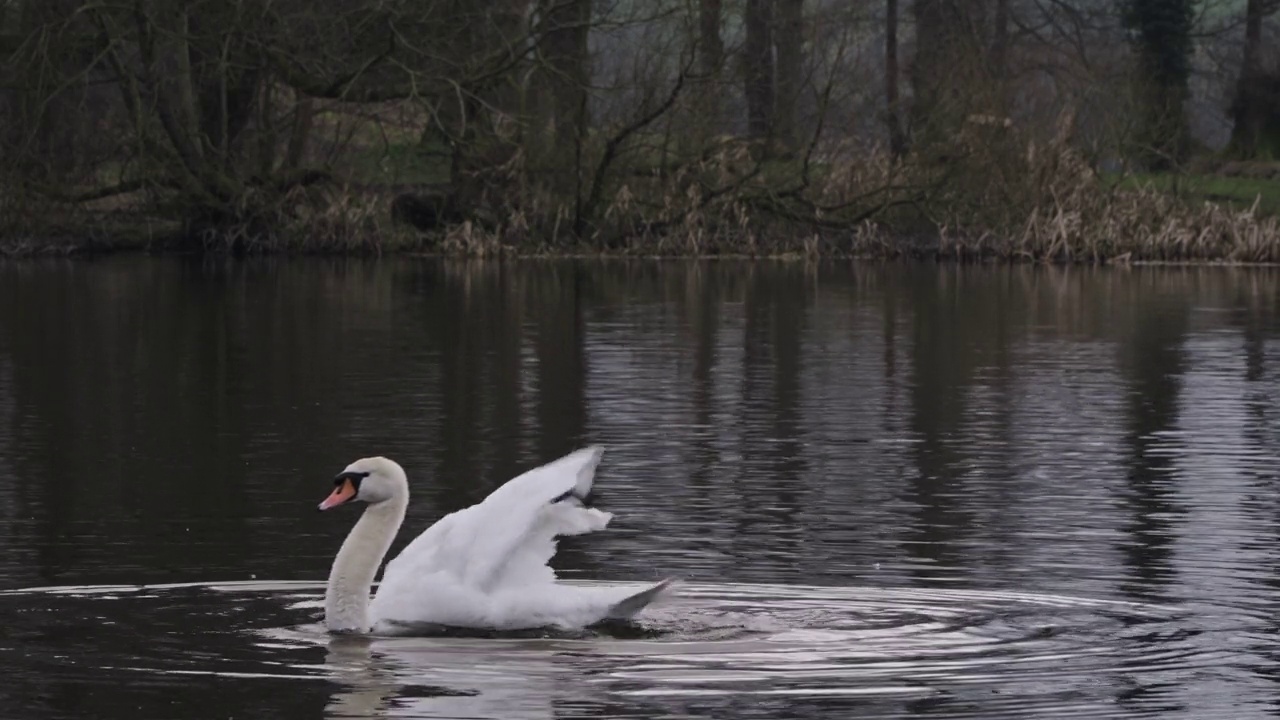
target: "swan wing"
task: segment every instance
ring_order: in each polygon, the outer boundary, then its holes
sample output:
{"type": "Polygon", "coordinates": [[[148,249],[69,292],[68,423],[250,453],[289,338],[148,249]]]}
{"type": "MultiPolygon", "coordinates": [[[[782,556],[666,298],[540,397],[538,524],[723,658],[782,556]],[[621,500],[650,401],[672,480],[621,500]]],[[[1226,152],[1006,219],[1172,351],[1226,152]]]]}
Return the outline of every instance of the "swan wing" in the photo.
{"type": "Polygon", "coordinates": [[[604,449],[592,445],[515,477],[491,493],[481,503],[448,515],[417,537],[387,567],[371,608],[383,628],[417,624],[515,629],[549,625],[584,626],[606,619],[630,617],[664,593],[672,579],[655,584],[623,586],[588,587],[559,584],[549,563],[556,550],[556,538],[604,529],[612,515],[584,505],[604,449]]]}
{"type": "Polygon", "coordinates": [[[526,472],[499,487],[478,504],[446,516],[412,541],[386,568],[380,590],[432,574],[445,573],[457,584],[482,592],[490,592],[500,586],[554,581],[555,575],[547,563],[554,554],[556,536],[579,534],[604,529],[612,515],[585,506],[583,502],[590,490],[604,449],[593,445],[526,472]]]}

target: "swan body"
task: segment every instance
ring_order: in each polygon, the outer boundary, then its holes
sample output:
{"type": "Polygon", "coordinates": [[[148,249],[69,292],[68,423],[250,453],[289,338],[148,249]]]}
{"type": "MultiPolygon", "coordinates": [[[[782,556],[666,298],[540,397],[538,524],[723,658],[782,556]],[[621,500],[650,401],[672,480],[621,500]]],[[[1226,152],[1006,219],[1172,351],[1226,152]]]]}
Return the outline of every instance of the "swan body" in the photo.
{"type": "Polygon", "coordinates": [[[604,529],[613,515],[585,505],[604,448],[592,445],[516,477],[493,491],[480,503],[447,515],[423,532],[387,564],[376,594],[369,599],[373,580],[405,516],[409,497],[408,479],[400,465],[382,456],[356,460],[334,479],[335,489],[318,508],[322,511],[357,500],[368,504],[335,557],[324,596],[325,624],[329,632],[394,633],[407,626],[426,625],[507,630],[547,627],[581,628],[604,620],[631,617],[663,593],[673,580],[640,586],[585,587],[560,585],[548,563],[555,552],[557,536],[584,534],[604,529]]]}

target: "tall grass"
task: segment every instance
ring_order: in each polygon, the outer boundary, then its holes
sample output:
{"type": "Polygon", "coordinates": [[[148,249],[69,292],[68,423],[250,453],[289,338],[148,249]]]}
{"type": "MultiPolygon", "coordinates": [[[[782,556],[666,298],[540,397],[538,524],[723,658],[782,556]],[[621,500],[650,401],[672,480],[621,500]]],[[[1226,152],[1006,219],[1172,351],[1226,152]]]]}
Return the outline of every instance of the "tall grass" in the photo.
{"type": "MultiPolygon", "coordinates": [[[[539,181],[538,170],[512,158],[481,207],[467,220],[424,233],[395,221],[389,208],[400,187],[341,183],[296,188],[241,233],[224,231],[203,239],[204,251],[263,253],[430,253],[474,257],[594,254],[661,256],[933,257],[950,259],[1088,263],[1158,261],[1280,262],[1280,219],[1258,206],[1222,203],[1174,192],[1153,183],[1118,183],[1104,178],[1071,143],[1071,117],[1066,115],[1053,138],[1036,141],[1004,123],[977,117],[943,148],[922,149],[899,161],[871,147],[835,144],[788,157],[765,156],[752,144],[727,137],[693,158],[675,159],[632,153],[576,184],[576,194],[539,181]]],[[[135,205],[118,198],[111,207],[89,208],[7,193],[0,195],[0,252],[11,254],[129,248],[191,247],[190,242],[168,242],[190,230],[162,217],[139,196],[135,205]]],[[[581,168],[594,169],[600,148],[587,148],[581,168]]]]}

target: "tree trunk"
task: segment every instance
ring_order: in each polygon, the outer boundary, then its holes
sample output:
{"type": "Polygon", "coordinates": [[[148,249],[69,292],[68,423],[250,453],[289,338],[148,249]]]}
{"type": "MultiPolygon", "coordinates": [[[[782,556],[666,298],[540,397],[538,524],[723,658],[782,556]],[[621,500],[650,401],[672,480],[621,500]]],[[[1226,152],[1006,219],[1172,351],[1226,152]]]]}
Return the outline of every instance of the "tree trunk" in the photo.
{"type": "Polygon", "coordinates": [[[188,64],[191,70],[198,132],[203,144],[220,156],[224,165],[230,168],[235,142],[254,115],[254,106],[260,95],[260,81],[264,60],[244,39],[244,26],[254,21],[239,16],[239,5],[191,12],[188,17],[188,64]],[[228,33],[228,29],[241,31],[228,33]]]}
{"type": "Polygon", "coordinates": [[[300,96],[295,99],[293,120],[283,165],[285,170],[293,170],[302,166],[306,158],[307,148],[314,122],[315,108],[314,100],[306,97],[300,96]]]}
{"type": "Polygon", "coordinates": [[[744,91],[747,107],[748,132],[752,139],[768,139],[772,133],[774,101],[774,66],[772,32],[773,0],[747,0],[744,21],[746,35],[743,50],[744,91]]]}
{"type": "Polygon", "coordinates": [[[5,56],[6,86],[3,90],[12,92],[18,121],[9,125],[7,143],[8,168],[42,181],[61,181],[74,171],[77,165],[77,155],[71,144],[78,118],[89,109],[85,107],[85,83],[72,80],[88,64],[87,60],[99,51],[92,39],[70,28],[81,1],[70,2],[24,2],[12,10],[16,27],[11,34],[19,38],[5,56]]]}
{"type": "Polygon", "coordinates": [[[700,136],[699,140],[703,142],[720,131],[722,107],[721,98],[720,77],[724,62],[724,44],[721,35],[722,11],[722,0],[699,0],[699,18],[698,62],[703,90],[700,96],[698,112],[700,136]]]}
{"type": "Polygon", "coordinates": [[[885,78],[886,120],[888,129],[890,152],[894,158],[901,158],[906,153],[906,140],[900,116],[898,44],[898,0],[886,0],[885,78]]]}
{"type": "Polygon", "coordinates": [[[540,50],[545,65],[543,77],[551,103],[542,119],[548,123],[552,138],[552,149],[556,157],[564,158],[566,153],[572,153],[585,129],[585,110],[589,77],[588,59],[588,41],[591,7],[591,0],[540,0],[542,15],[540,50]]]}
{"type": "MultiPolygon", "coordinates": [[[[447,124],[452,147],[450,174],[456,207],[469,217],[495,197],[511,198],[515,180],[503,169],[520,148],[521,134],[527,130],[531,114],[522,104],[519,78],[522,67],[516,54],[528,32],[526,16],[527,3],[522,0],[501,0],[485,3],[471,3],[464,0],[453,0],[451,7],[465,30],[466,40],[462,48],[463,57],[488,57],[488,67],[499,66],[504,69],[498,75],[445,94],[442,100],[442,120],[447,124]]],[[[533,97],[554,101],[543,93],[537,88],[533,97]]]]}
{"type": "Polygon", "coordinates": [[[1195,11],[1194,0],[1128,0],[1124,16],[1125,25],[1131,32],[1139,63],[1138,96],[1140,107],[1140,129],[1136,139],[1138,156],[1153,170],[1166,169],[1178,163],[1188,153],[1189,139],[1184,104],[1187,98],[1193,45],[1191,35],[1195,11]]]}
{"type": "Polygon", "coordinates": [[[1276,12],[1280,5],[1277,0],[1247,0],[1242,67],[1239,76],[1232,111],[1234,123],[1231,144],[1236,154],[1248,158],[1263,156],[1273,158],[1280,157],[1280,65],[1275,48],[1263,44],[1263,24],[1266,16],[1276,12]]]}
{"type": "Polygon", "coordinates": [[[995,106],[990,110],[1001,115],[1009,114],[1009,0],[996,0],[996,13],[992,20],[991,53],[991,77],[995,90],[995,106]]]}
{"type": "Polygon", "coordinates": [[[954,132],[972,110],[982,103],[987,75],[987,59],[982,38],[984,21],[982,2],[978,0],[916,0],[913,7],[916,24],[916,52],[910,75],[914,96],[911,115],[912,133],[919,141],[949,143],[954,132]]]}
{"type": "Polygon", "coordinates": [[[776,0],[777,26],[776,37],[777,87],[774,112],[775,134],[792,151],[799,144],[798,111],[798,102],[803,84],[802,58],[803,54],[803,0],[776,0]]]}

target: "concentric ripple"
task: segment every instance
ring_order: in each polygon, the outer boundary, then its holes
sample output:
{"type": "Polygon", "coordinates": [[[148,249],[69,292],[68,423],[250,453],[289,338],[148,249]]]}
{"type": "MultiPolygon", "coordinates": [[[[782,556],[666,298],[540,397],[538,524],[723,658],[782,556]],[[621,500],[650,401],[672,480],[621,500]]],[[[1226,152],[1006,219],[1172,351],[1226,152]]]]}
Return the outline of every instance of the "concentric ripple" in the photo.
{"type": "Polygon", "coordinates": [[[330,717],[554,717],[567,707],[598,714],[603,703],[613,717],[684,717],[709,703],[735,716],[776,717],[856,709],[859,717],[1129,716],[1165,713],[1197,703],[1188,687],[1215,673],[1230,672],[1231,651],[1206,642],[1180,608],[1029,593],[804,586],[686,584],[675,599],[646,613],[639,626],[569,636],[330,638],[316,622],[322,586],[310,583],[252,582],[244,583],[36,588],[0,593],[0,607],[13,620],[0,633],[0,662],[28,673],[43,668],[85,683],[167,687],[234,678],[237,687],[270,686],[254,697],[277,697],[282,683],[293,693],[323,693],[330,717]]]}

